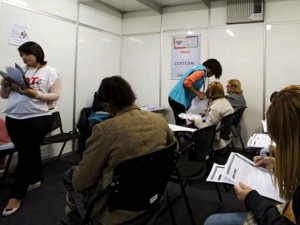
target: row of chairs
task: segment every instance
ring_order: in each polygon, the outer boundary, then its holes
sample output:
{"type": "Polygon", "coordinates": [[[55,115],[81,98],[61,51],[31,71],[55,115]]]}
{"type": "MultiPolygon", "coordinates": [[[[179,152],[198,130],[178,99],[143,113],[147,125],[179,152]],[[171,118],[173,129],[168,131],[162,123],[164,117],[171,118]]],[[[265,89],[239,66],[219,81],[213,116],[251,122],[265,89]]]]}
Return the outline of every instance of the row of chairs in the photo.
{"type": "MultiPolygon", "coordinates": [[[[175,173],[172,174],[170,181],[179,184],[181,190],[181,194],[173,200],[173,204],[182,196],[186,205],[190,218],[192,224],[195,225],[196,224],[191,208],[187,195],[185,191],[187,184],[197,180],[205,178],[208,173],[210,169],[210,163],[216,161],[216,154],[213,148],[213,144],[215,136],[216,130],[216,125],[212,125],[195,131],[192,136],[190,144],[184,147],[179,150],[176,164],[175,169],[175,173]]],[[[221,119],[220,134],[220,138],[227,140],[232,140],[233,137],[238,137],[244,150],[245,150],[241,136],[240,130],[241,132],[240,122],[245,108],[238,108],[234,113],[224,117],[221,119]]],[[[214,184],[219,201],[219,203],[217,211],[220,211],[223,205],[223,201],[219,187],[217,183],[214,184]]],[[[232,150],[235,151],[234,143],[231,141],[232,150]]],[[[228,146],[225,148],[229,149],[228,146]]]]}

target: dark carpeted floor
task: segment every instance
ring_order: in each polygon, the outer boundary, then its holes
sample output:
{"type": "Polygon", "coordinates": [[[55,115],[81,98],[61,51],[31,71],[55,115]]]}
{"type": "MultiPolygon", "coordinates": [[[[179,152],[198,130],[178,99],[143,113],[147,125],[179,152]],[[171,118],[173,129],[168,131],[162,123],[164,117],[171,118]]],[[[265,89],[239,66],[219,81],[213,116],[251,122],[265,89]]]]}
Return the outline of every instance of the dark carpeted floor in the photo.
{"type": "MultiPolygon", "coordinates": [[[[64,218],[64,205],[65,191],[62,183],[61,174],[73,165],[78,163],[79,157],[77,154],[73,153],[62,157],[58,164],[54,160],[44,163],[44,182],[40,188],[30,191],[26,197],[22,202],[22,205],[18,212],[11,216],[7,217],[0,217],[0,224],[7,225],[59,225],[62,218],[64,218]]],[[[209,183],[204,180],[194,182],[188,185],[186,189],[187,193],[197,225],[201,225],[207,216],[217,211],[219,205],[219,201],[214,183],[209,183]]],[[[226,190],[224,184],[219,185],[222,194],[223,202],[222,212],[244,211],[245,209],[244,205],[238,201],[232,189],[226,190]]],[[[173,207],[176,220],[178,225],[187,224],[185,225],[191,224],[188,212],[187,212],[185,203],[181,197],[180,199],[173,207]]],[[[9,175],[6,179],[0,178],[0,210],[2,211],[5,205],[9,195],[9,186],[13,181],[12,175],[9,175]]],[[[180,193],[179,185],[172,183],[168,183],[168,191],[172,199],[180,193]]],[[[156,224],[161,225],[172,225],[168,211],[159,217],[156,224]]],[[[221,156],[220,160],[225,162],[228,156],[226,154],[221,156]]]]}

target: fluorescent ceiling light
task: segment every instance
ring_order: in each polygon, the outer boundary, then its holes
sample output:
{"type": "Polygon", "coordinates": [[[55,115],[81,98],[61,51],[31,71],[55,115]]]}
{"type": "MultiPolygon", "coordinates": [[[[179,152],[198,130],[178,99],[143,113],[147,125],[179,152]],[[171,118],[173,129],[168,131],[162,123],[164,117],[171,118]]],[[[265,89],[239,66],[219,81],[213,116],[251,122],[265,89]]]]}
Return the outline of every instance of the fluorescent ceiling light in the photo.
{"type": "Polygon", "coordinates": [[[234,36],[234,34],[230,29],[226,29],[227,34],[231,36],[234,36]]]}

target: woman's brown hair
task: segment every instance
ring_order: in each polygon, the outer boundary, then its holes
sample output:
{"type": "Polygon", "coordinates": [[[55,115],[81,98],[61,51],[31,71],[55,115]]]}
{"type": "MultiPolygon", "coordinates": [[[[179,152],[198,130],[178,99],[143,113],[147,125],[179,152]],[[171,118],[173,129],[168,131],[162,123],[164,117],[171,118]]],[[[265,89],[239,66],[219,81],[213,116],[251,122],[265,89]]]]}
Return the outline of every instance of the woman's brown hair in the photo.
{"type": "Polygon", "coordinates": [[[241,82],[239,80],[235,79],[232,79],[228,81],[228,83],[233,89],[232,88],[232,93],[239,94],[243,94],[243,91],[241,86],[241,82]]]}
{"type": "Polygon", "coordinates": [[[225,94],[224,95],[224,90],[223,85],[219,82],[215,81],[211,83],[210,83],[206,92],[206,97],[212,100],[215,100],[219,98],[224,98],[225,94]]]}
{"type": "Polygon", "coordinates": [[[276,148],[275,153],[276,157],[275,170],[275,180],[279,186],[280,195],[287,200],[291,199],[294,192],[300,184],[299,180],[300,176],[300,85],[291,85],[281,90],[271,104],[267,112],[267,120],[268,130],[271,138],[276,144],[276,148]]]}

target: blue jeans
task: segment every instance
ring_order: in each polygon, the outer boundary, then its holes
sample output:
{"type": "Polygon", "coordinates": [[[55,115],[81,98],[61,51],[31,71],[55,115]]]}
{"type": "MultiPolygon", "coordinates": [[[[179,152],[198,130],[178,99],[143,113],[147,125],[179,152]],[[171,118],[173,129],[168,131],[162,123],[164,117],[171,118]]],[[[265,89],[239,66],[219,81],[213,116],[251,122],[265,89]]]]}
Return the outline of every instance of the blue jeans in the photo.
{"type": "Polygon", "coordinates": [[[235,213],[222,213],[214,214],[208,217],[205,222],[204,225],[243,225],[245,219],[247,215],[247,212],[239,212],[235,213]]]}

